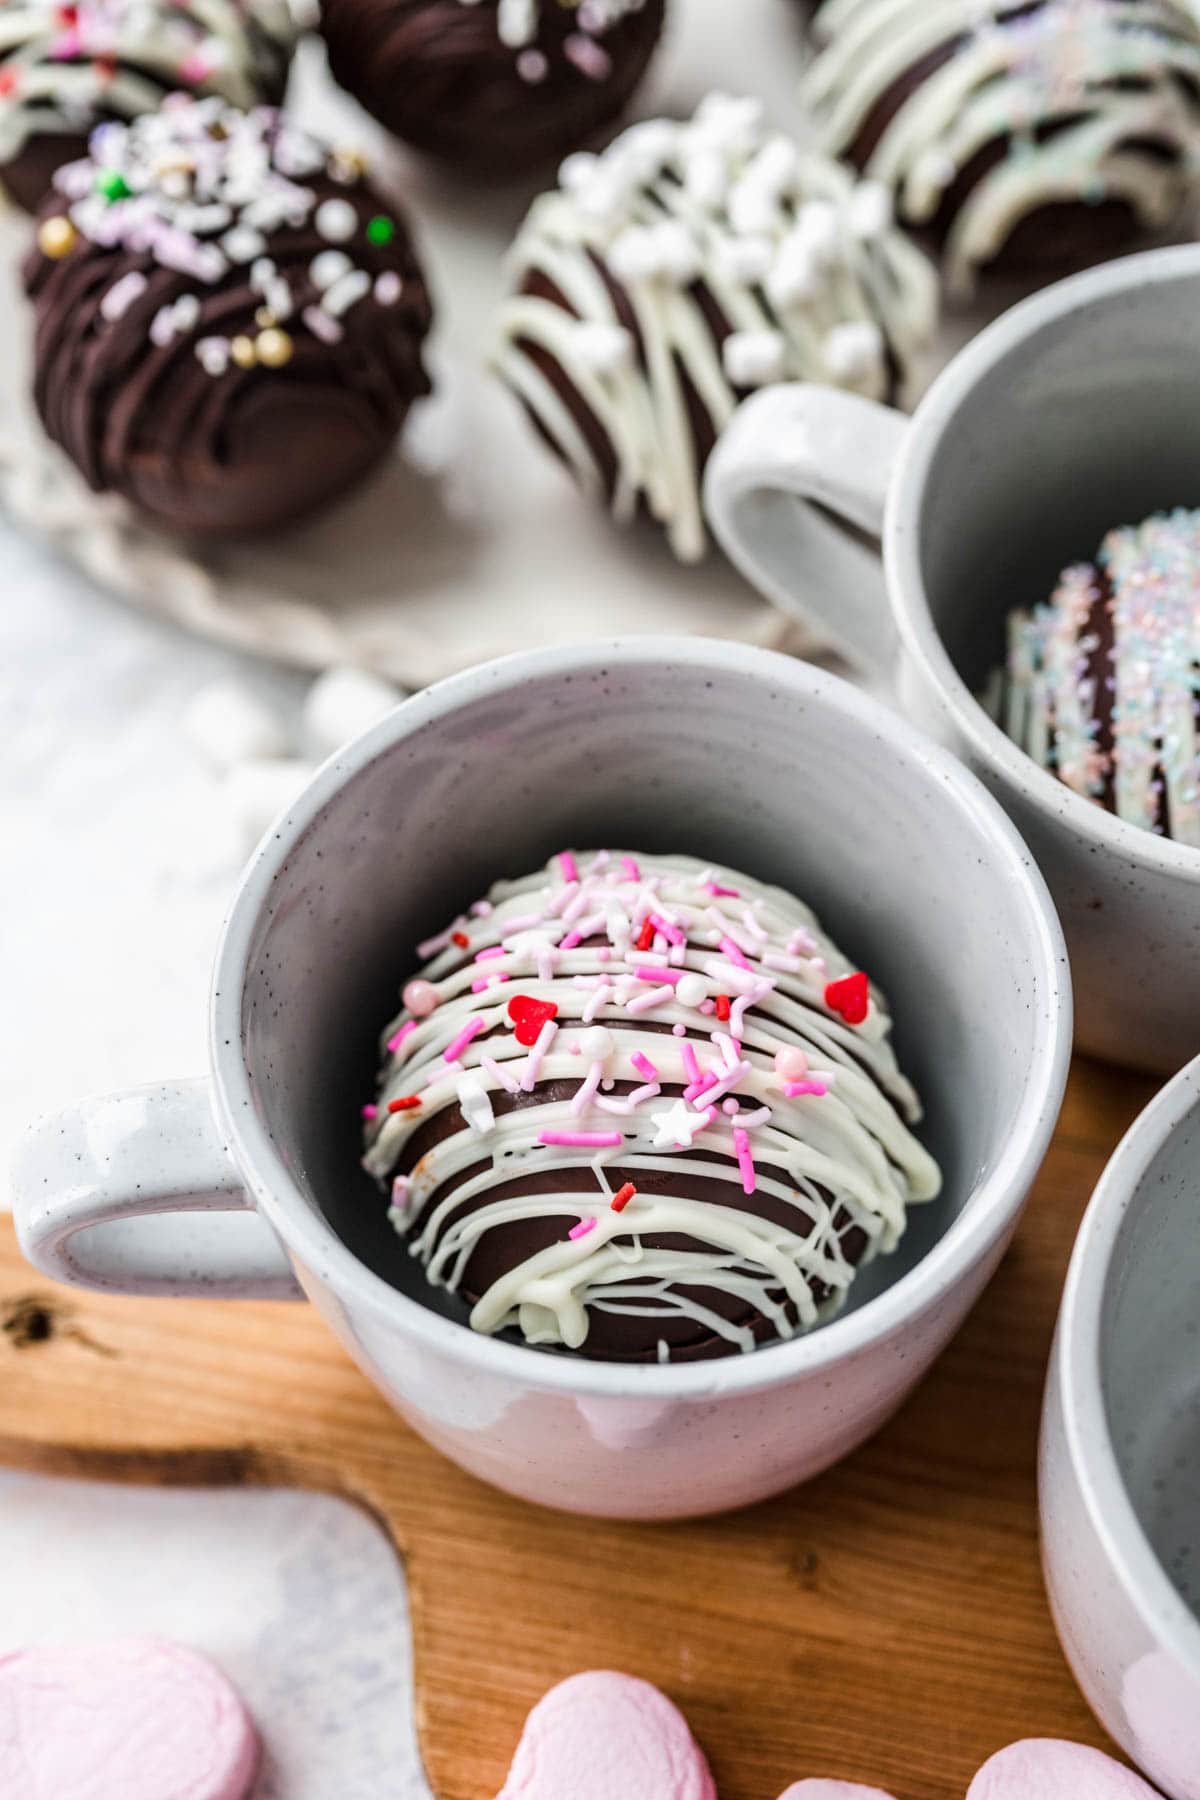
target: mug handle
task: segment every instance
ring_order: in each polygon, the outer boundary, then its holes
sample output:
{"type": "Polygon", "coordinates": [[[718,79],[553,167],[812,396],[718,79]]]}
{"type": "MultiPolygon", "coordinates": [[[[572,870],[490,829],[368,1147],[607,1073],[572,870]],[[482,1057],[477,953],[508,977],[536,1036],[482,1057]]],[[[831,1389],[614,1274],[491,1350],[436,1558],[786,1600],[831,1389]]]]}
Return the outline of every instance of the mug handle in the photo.
{"type": "Polygon", "coordinates": [[[12,1167],[12,1198],[18,1241],[27,1259],[49,1277],[83,1287],[145,1295],[283,1299],[304,1297],[279,1239],[252,1205],[215,1124],[207,1079],[152,1085],[76,1102],[36,1122],[19,1142],[12,1167]]]}
{"type": "Polygon", "coordinates": [[[756,392],[741,405],[710,456],[705,477],[705,509],[716,537],[732,561],[758,589],[845,654],[860,670],[877,677],[893,673],[899,645],[885,586],[879,550],[887,493],[910,422],[899,411],[853,394],[813,384],[784,384],[756,392]]]}

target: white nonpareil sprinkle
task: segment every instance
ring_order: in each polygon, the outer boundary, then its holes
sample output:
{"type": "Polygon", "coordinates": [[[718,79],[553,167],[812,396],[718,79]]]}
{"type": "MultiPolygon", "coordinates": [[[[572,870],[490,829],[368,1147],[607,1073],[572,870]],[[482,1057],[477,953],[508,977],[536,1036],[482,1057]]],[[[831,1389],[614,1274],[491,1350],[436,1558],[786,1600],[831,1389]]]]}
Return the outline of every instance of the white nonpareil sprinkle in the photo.
{"type": "Polygon", "coordinates": [[[196,356],[207,374],[214,376],[222,375],[228,367],[230,359],[229,341],[224,338],[212,336],[199,340],[195,347],[196,356]]]}
{"type": "Polygon", "coordinates": [[[374,285],[375,300],[381,305],[388,306],[396,304],[400,299],[403,289],[402,279],[396,271],[388,270],[377,275],[374,285]]]}
{"type": "Polygon", "coordinates": [[[781,380],[786,372],[787,343],[781,333],[769,330],[735,332],[725,339],[722,349],[723,366],[730,381],[737,388],[761,386],[781,380]]]}
{"type": "Polygon", "coordinates": [[[594,178],[601,165],[601,159],[596,154],[589,152],[575,152],[567,157],[561,164],[558,174],[559,185],[565,192],[578,193],[594,178]]]}
{"type": "Polygon", "coordinates": [[[774,306],[784,308],[813,297],[821,289],[821,273],[817,260],[808,244],[798,232],[792,232],[781,244],[765,277],[764,285],[767,296],[774,306]]]}
{"type": "Polygon", "coordinates": [[[879,327],[870,320],[845,322],[828,332],[823,345],[824,358],[831,374],[849,380],[871,376],[878,372],[886,353],[885,341],[879,327]]]}
{"type": "Polygon", "coordinates": [[[221,247],[232,262],[236,264],[251,262],[262,256],[267,247],[267,241],[261,232],[252,227],[235,225],[221,238],[221,247]]]}
{"type": "Polygon", "coordinates": [[[346,243],[354,236],[358,226],[358,217],[356,209],[349,201],[342,199],[327,199],[317,207],[314,217],[314,224],[320,236],[330,243],[346,243]]]}
{"type": "Polygon", "coordinates": [[[533,43],[537,33],[537,0],[499,0],[497,15],[497,33],[502,43],[508,48],[521,49],[533,43]]]}
{"type": "Polygon", "coordinates": [[[610,267],[619,280],[666,279],[683,286],[696,278],[701,268],[700,253],[691,233],[683,223],[669,220],[649,227],[633,226],[622,232],[613,244],[609,257],[610,267]]]}
{"type": "Polygon", "coordinates": [[[884,184],[874,181],[861,181],[850,195],[847,207],[847,220],[852,234],[861,241],[869,242],[879,237],[893,226],[894,208],[891,192],[884,184]]]}
{"type": "Polygon", "coordinates": [[[721,237],[713,246],[712,259],[714,273],[718,280],[734,286],[753,286],[762,282],[771,268],[774,252],[771,240],[764,235],[721,237]]]}
{"type": "Polygon", "coordinates": [[[309,264],[309,275],[315,287],[321,291],[328,289],[340,278],[351,271],[354,265],[345,252],[333,248],[317,254],[309,264]]]}

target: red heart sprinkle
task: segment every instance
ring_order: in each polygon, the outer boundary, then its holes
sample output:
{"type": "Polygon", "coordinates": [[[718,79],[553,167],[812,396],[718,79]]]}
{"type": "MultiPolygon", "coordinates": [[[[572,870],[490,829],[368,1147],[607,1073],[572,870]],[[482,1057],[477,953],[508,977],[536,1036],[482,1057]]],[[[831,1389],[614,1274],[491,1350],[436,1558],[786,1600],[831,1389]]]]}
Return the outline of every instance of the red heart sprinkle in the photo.
{"type": "Polygon", "coordinates": [[[558,1010],[557,1004],[549,1001],[542,1001],[526,995],[515,995],[508,1002],[508,1014],[513,1023],[517,1041],[525,1047],[534,1047],[544,1025],[556,1017],[558,1010]]]}
{"type": "Polygon", "coordinates": [[[862,972],[856,972],[827,984],[824,991],[824,1003],[832,1011],[840,1014],[848,1025],[859,1025],[866,1019],[869,1009],[869,983],[867,975],[862,972]]]}

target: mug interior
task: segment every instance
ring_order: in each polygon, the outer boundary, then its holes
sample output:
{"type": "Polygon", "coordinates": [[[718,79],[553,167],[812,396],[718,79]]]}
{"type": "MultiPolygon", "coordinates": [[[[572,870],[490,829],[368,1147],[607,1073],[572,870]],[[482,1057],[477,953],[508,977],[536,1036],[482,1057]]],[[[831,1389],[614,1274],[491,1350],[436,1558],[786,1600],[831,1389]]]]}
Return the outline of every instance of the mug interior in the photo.
{"type": "Polygon", "coordinates": [[[976,695],[1005,656],[1005,620],[1011,608],[1047,601],[1063,568],[1094,556],[1107,530],[1177,506],[1200,508],[1200,248],[1191,246],[1127,258],[1055,287],[1003,316],[955,361],[922,408],[928,452],[918,471],[922,482],[915,548],[921,582],[943,646],[966,686],[976,695]]]}
{"type": "Polygon", "coordinates": [[[387,1222],[384,1198],[360,1168],[360,1106],[373,1094],[380,1033],[417,961],[413,946],[484,894],[494,879],[535,869],[566,846],[691,853],[783,885],[811,904],[842,949],[881,983],[893,1006],[897,1054],[926,1101],[925,1141],[945,1171],[943,1197],[914,1211],[900,1250],[863,1271],[848,1304],[855,1311],[915,1266],[996,1175],[1008,1183],[999,1211],[1014,1205],[1012,1169],[1039,1155],[1057,1107],[1070,1023],[1050,905],[1014,831],[971,776],[849,685],[781,656],[698,640],[643,641],[508,659],[427,690],[325,768],[262,854],[234,913],[215,1010],[218,1076],[234,1017],[241,1017],[244,1093],[309,1211],[325,1220],[354,1255],[394,1288],[455,1318],[457,1302],[431,1290],[387,1222]]]}
{"type": "Polygon", "coordinates": [[[1101,1386],[1109,1436],[1123,1483],[1138,1519],[1162,1567],[1191,1611],[1200,1619],[1200,1257],[1200,1103],[1193,1066],[1189,1107],[1142,1171],[1123,1214],[1107,1268],[1100,1317],[1101,1386]]]}

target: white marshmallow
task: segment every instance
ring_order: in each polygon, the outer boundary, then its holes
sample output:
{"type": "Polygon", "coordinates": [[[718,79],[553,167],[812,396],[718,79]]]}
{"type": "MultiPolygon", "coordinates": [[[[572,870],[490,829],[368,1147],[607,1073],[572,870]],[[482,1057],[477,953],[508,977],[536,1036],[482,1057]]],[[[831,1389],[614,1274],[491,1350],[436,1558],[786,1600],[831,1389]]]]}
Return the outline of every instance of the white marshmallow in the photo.
{"type": "Polygon", "coordinates": [[[289,747],[285,726],[275,711],[241,682],[222,679],[200,688],[186,705],[181,718],[182,729],[193,746],[210,766],[222,772],[247,759],[285,756],[289,747]]]}
{"type": "Polygon", "coordinates": [[[319,755],[329,754],[367,729],[404,699],[403,693],[381,677],[359,668],[346,665],[327,670],[314,681],[305,698],[302,710],[302,727],[306,743],[319,755]]]}

